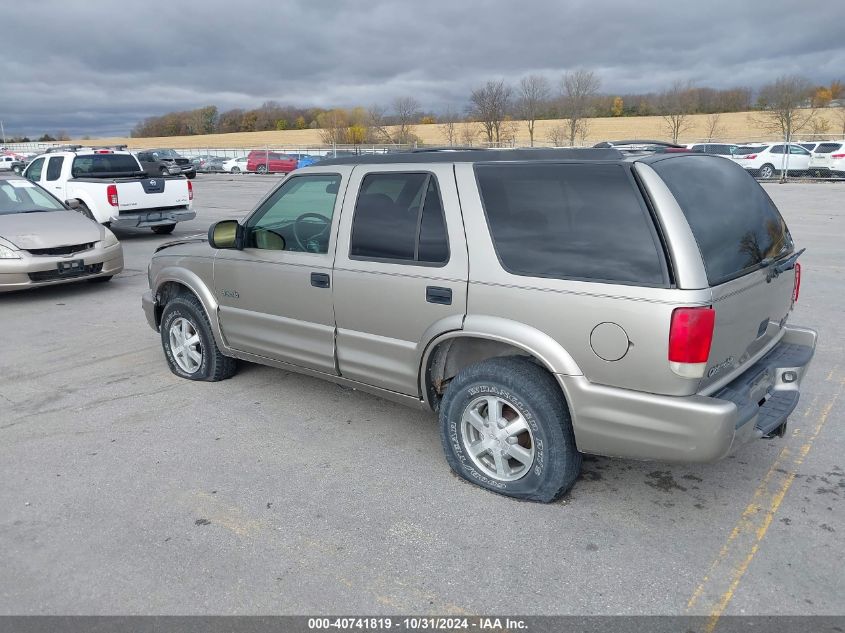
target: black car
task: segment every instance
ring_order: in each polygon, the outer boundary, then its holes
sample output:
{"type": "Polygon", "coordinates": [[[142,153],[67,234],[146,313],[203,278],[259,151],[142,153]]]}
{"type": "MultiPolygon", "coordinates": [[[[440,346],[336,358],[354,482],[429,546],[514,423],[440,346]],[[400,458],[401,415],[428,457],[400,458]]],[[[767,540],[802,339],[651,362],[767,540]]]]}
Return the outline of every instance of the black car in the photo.
{"type": "Polygon", "coordinates": [[[154,149],[138,152],[138,158],[147,173],[152,174],[174,175],[183,174],[189,179],[193,179],[197,174],[196,166],[192,163],[190,159],[183,157],[173,150],[168,148],[162,149],[154,149]],[[178,171],[172,168],[176,167],[178,171]]]}

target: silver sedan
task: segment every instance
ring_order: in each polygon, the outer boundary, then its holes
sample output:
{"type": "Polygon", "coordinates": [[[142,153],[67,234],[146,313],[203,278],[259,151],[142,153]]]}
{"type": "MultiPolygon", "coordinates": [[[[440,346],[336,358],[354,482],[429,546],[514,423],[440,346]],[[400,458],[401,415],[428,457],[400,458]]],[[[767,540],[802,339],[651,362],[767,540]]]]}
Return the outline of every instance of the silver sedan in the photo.
{"type": "Polygon", "coordinates": [[[121,244],[109,229],[67,207],[38,185],[17,175],[0,175],[0,292],[85,280],[106,281],[123,270],[123,254],[121,244]]]}

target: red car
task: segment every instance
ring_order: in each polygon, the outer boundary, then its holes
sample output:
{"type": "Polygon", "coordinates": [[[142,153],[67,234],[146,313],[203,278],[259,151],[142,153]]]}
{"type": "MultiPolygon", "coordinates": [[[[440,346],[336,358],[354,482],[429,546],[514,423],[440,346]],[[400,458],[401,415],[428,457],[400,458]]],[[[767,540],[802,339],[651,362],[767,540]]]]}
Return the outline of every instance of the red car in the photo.
{"type": "Polygon", "coordinates": [[[247,168],[249,172],[266,173],[279,173],[286,174],[297,169],[297,160],[290,156],[276,152],[259,150],[255,150],[248,153],[247,164],[247,168]]]}

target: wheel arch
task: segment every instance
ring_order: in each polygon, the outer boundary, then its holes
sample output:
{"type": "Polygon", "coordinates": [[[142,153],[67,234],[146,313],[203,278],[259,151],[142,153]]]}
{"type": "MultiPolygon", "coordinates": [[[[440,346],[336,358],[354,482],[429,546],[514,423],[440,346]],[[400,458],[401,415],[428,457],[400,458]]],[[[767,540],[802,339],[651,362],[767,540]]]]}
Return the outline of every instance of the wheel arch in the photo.
{"type": "Polygon", "coordinates": [[[100,207],[95,203],[92,195],[87,191],[80,189],[70,189],[66,191],[65,200],[75,199],[86,206],[89,210],[94,218],[98,223],[103,224],[109,221],[111,216],[107,211],[104,218],[100,207]]]}
{"type": "MultiPolygon", "coordinates": [[[[569,353],[556,341],[546,334],[528,325],[496,317],[467,317],[463,329],[447,332],[436,337],[428,344],[421,360],[419,380],[420,391],[429,407],[436,411],[447,383],[464,367],[493,357],[516,356],[527,356],[554,375],[582,375],[580,368],[569,353]]],[[[557,381],[566,397],[565,389],[561,381],[557,381]]]]}
{"type": "Polygon", "coordinates": [[[160,326],[163,311],[169,298],[182,294],[191,294],[199,300],[208,318],[217,345],[222,348],[226,347],[219,325],[218,314],[218,304],[213,293],[197,274],[185,269],[176,267],[169,267],[161,270],[157,276],[154,294],[156,301],[155,317],[157,326],[160,326]]]}

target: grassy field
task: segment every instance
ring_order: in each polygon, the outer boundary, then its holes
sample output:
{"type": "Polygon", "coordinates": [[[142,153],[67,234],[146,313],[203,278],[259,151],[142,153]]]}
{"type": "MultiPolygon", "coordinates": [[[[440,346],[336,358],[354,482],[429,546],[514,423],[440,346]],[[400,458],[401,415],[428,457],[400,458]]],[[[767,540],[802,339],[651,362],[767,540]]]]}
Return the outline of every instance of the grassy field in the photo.
{"type": "MultiPolygon", "coordinates": [[[[132,148],[155,147],[188,148],[274,148],[315,147],[323,145],[319,129],[216,134],[178,137],[140,138],[107,138],[79,141],[88,144],[126,144],[132,148]]],[[[588,119],[588,135],[576,144],[591,145],[599,141],[625,138],[668,139],[670,135],[661,116],[621,117],[588,119]]],[[[727,141],[778,140],[758,123],[761,113],[742,112],[721,114],[715,139],[727,141]]],[[[444,126],[440,124],[416,125],[413,132],[427,145],[447,145],[444,126]]],[[[708,139],[708,115],[691,115],[689,119],[691,126],[681,136],[680,142],[691,142],[708,139]]],[[[535,144],[548,146],[554,129],[564,122],[557,120],[543,120],[536,123],[535,144]]],[[[479,144],[484,139],[480,124],[461,124],[455,126],[457,138],[455,144],[466,144],[464,128],[468,125],[470,133],[475,132],[475,143],[479,144]]],[[[827,137],[842,137],[842,123],[830,110],[823,110],[817,116],[830,122],[827,137]]],[[[525,122],[513,121],[517,145],[528,145],[529,137],[525,122]]]]}

